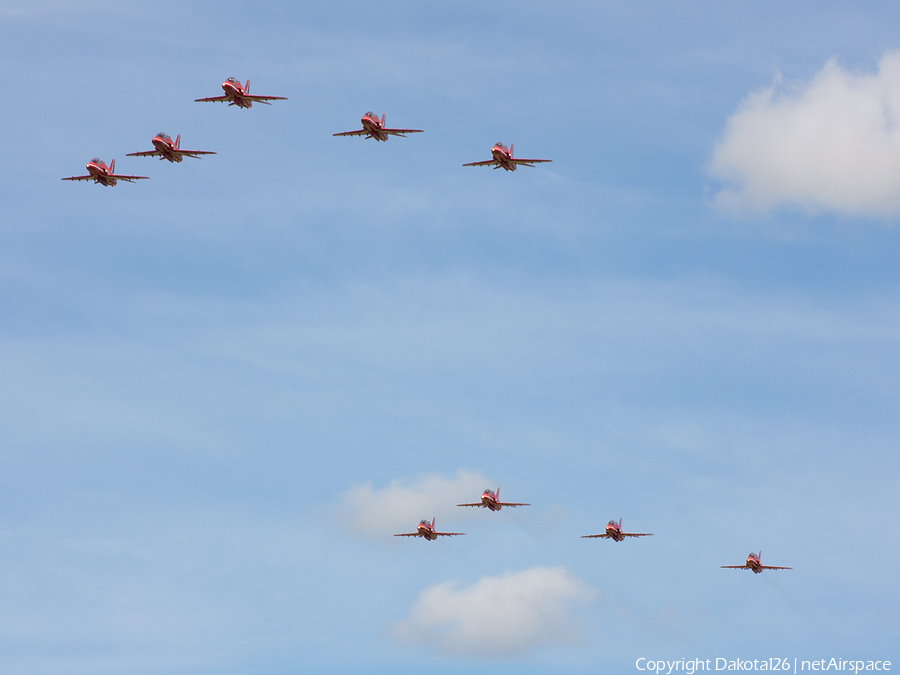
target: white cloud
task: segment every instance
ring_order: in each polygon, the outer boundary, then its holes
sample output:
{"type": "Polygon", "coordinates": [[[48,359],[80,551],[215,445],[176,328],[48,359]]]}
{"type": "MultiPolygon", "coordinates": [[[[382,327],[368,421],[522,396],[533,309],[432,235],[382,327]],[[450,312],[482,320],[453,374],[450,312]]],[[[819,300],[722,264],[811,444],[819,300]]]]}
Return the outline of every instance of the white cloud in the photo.
{"type": "Polygon", "coordinates": [[[355,532],[366,537],[380,540],[393,533],[414,530],[417,523],[424,518],[436,518],[438,523],[457,520],[470,516],[472,509],[461,509],[456,506],[460,501],[477,501],[485,487],[494,485],[478,472],[460,469],[453,479],[436,474],[421,476],[413,481],[396,480],[382,490],[374,490],[371,483],[353,486],[343,495],[341,512],[344,521],[355,532]]]}
{"type": "Polygon", "coordinates": [[[731,184],[716,195],[716,203],[730,211],[759,211],[782,205],[795,205],[810,211],[832,210],[848,214],[888,216],[900,213],[900,51],[883,56],[876,74],[854,74],[843,69],[832,59],[807,83],[792,87],[782,85],[780,77],[768,88],[751,93],[728,122],[722,138],[715,148],[710,168],[711,176],[731,184]]]}
{"type": "Polygon", "coordinates": [[[459,588],[457,582],[451,581],[431,586],[420,593],[407,619],[392,626],[394,635],[400,641],[418,644],[441,652],[467,656],[500,658],[520,656],[539,648],[552,645],[571,645],[577,642],[578,632],[572,611],[575,605],[586,603],[596,595],[597,591],[563,567],[537,567],[520,572],[482,578],[469,587],[459,588]]]}

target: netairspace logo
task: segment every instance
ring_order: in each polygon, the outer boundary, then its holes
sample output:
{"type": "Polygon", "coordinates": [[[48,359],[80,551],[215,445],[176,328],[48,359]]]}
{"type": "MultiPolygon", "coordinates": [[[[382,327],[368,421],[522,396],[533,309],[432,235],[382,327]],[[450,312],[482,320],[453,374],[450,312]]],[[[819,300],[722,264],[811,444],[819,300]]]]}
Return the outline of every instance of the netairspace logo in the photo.
{"type": "Polygon", "coordinates": [[[890,671],[891,661],[880,661],[845,660],[833,658],[814,661],[782,658],[776,657],[765,659],[744,660],[736,659],[731,660],[720,657],[713,659],[683,659],[671,661],[661,660],[650,660],[643,657],[636,660],[636,670],[653,672],[659,675],[670,675],[674,672],[689,675],[699,672],[712,671],[775,671],[796,673],[806,671],[839,671],[857,673],[864,671],[890,671]]]}

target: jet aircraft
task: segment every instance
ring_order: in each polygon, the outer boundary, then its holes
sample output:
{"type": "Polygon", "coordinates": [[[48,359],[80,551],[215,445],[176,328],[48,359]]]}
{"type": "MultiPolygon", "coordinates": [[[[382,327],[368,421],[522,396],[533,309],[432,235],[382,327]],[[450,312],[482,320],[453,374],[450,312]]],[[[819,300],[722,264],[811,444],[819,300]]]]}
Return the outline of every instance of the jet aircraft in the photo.
{"type": "Polygon", "coordinates": [[[532,166],[536,163],[550,162],[553,160],[543,159],[521,159],[513,157],[513,143],[508,148],[501,142],[497,142],[491,149],[492,159],[488,160],[464,164],[463,166],[493,166],[494,169],[502,168],[508,171],[515,171],[517,165],[532,166]]]}
{"type": "Polygon", "coordinates": [[[103,161],[98,158],[93,158],[87,164],[88,175],[67,177],[61,179],[67,181],[92,181],[107,186],[115,186],[119,180],[130,182],[142,179],[149,179],[149,177],[129,175],[119,175],[115,174],[115,160],[113,159],[108,167],[103,161]]]}
{"type": "Polygon", "coordinates": [[[333,136],[364,136],[367,138],[373,138],[377,141],[387,141],[390,135],[404,137],[408,133],[420,133],[424,130],[408,129],[397,129],[385,128],[384,125],[386,114],[382,114],[380,119],[372,112],[368,112],[360,119],[364,129],[333,134],[333,136]]]}
{"type": "Polygon", "coordinates": [[[749,569],[756,574],[758,574],[767,569],[774,570],[793,569],[789,567],[769,566],[761,565],[761,551],[758,553],[749,552],[746,561],[744,565],[721,566],[721,568],[736,569],[749,569]]]}
{"type": "Polygon", "coordinates": [[[498,511],[505,506],[510,507],[527,506],[531,504],[523,503],[505,503],[499,501],[499,486],[496,492],[490,489],[486,489],[481,496],[481,501],[476,503],[466,503],[456,505],[458,506],[489,508],[492,511],[498,511]]]}
{"type": "Polygon", "coordinates": [[[421,520],[417,527],[417,532],[396,534],[393,536],[412,537],[423,537],[430,541],[437,539],[440,536],[458,536],[463,535],[466,533],[446,532],[439,532],[434,529],[434,517],[430,524],[427,519],[421,520]]]}
{"type": "Polygon", "coordinates": [[[584,538],[605,538],[612,539],[617,542],[621,541],[626,537],[632,537],[653,536],[652,533],[632,533],[622,532],[621,527],[621,517],[619,522],[612,520],[608,522],[605,533],[581,536],[584,538]]]}
{"type": "Polygon", "coordinates": [[[244,86],[237,78],[231,77],[221,84],[224,92],[223,96],[210,97],[195,99],[195,102],[228,102],[229,106],[237,105],[242,108],[251,108],[254,102],[258,102],[270,105],[269,101],[274,100],[288,100],[284,97],[276,96],[262,96],[249,94],[249,78],[244,86]]]}
{"type": "Polygon", "coordinates": [[[151,140],[156,150],[131,153],[126,156],[158,156],[161,160],[165,159],[171,162],[181,162],[184,156],[198,158],[199,155],[217,154],[211,151],[193,151],[180,149],[180,133],[173,142],[171,137],[161,131],[151,140]]]}

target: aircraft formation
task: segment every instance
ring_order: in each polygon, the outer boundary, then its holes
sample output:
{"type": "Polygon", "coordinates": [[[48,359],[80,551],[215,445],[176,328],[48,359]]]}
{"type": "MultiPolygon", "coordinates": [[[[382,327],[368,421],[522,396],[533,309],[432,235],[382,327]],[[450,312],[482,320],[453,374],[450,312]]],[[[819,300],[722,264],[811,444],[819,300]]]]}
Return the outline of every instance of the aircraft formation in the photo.
{"type": "MultiPolygon", "coordinates": [[[[288,100],[281,96],[249,94],[250,79],[243,84],[236,78],[230,77],[221,84],[223,95],[195,99],[195,102],[219,102],[249,110],[255,102],[271,106],[271,101],[288,100]]],[[[168,134],[160,132],[152,140],[153,150],[128,153],[127,156],[154,157],[174,163],[181,163],[184,157],[199,158],[203,155],[217,154],[213,151],[197,150],[185,150],[180,147],[180,134],[173,140],[168,134]]],[[[422,129],[390,128],[385,126],[386,114],[378,115],[370,111],[361,117],[362,129],[336,133],[332,136],[358,136],[385,142],[392,136],[405,137],[409,134],[422,133],[422,129]]],[[[91,181],[106,186],[115,186],[118,181],[133,182],[150,178],[145,176],[115,174],[115,158],[108,164],[98,158],[93,158],[86,165],[87,175],[66,177],[64,181],[91,181]]],[[[513,146],[497,142],[491,149],[491,159],[467,163],[462,166],[490,166],[496,170],[515,171],[518,166],[534,167],[537,163],[549,163],[551,159],[530,159],[514,157],[513,146]]],[[[478,502],[456,504],[461,507],[486,508],[491,511],[499,511],[504,507],[531,506],[527,503],[500,502],[499,486],[496,491],[486,489],[478,502]]],[[[415,532],[397,533],[397,537],[417,537],[432,541],[440,537],[463,536],[461,532],[440,532],[435,529],[435,518],[429,522],[426,518],[420,521],[415,532]]],[[[610,519],[603,533],[582,536],[582,538],[602,538],[620,542],[627,538],[653,536],[653,533],[635,533],[622,531],[622,518],[618,522],[610,519]]],[[[744,565],[722,565],[727,569],[749,569],[756,575],[765,570],[792,569],[788,567],[761,565],[761,552],[748,554],[744,565]]]]}
{"type": "MultiPolygon", "coordinates": [[[[222,84],[223,95],[195,99],[195,102],[219,102],[249,110],[255,102],[271,106],[271,101],[288,99],[279,96],[249,94],[250,79],[243,84],[237,78],[229,77],[222,84]]],[[[385,126],[385,113],[379,118],[374,112],[366,112],[361,119],[362,129],[336,133],[332,136],[362,136],[379,141],[387,141],[390,136],[406,137],[407,134],[422,133],[422,129],[389,128],[385,126]]],[[[198,158],[202,155],[217,154],[211,151],[190,151],[180,149],[180,134],[173,140],[166,133],[160,132],[151,140],[155,150],[130,153],[126,155],[144,157],[155,156],[173,163],[180,163],[184,157],[198,158]]],[[[98,158],[93,158],[86,166],[88,174],[68,177],[61,179],[68,181],[89,181],[106,186],[115,186],[118,181],[132,182],[150,178],[145,176],[114,174],[115,159],[108,166],[98,158]]],[[[518,166],[528,166],[553,161],[548,159],[522,159],[513,157],[513,143],[508,146],[499,141],[491,149],[492,159],[467,163],[462,166],[491,166],[495,169],[502,168],[507,171],[515,171],[518,166]]]]}
{"type": "MultiPolygon", "coordinates": [[[[478,502],[456,504],[460,507],[467,507],[486,508],[492,511],[499,511],[504,507],[510,507],[531,506],[527,503],[501,502],[499,497],[500,487],[496,491],[489,489],[484,490],[478,502]]],[[[462,536],[466,533],[456,532],[440,532],[435,529],[435,517],[429,522],[426,518],[420,521],[415,532],[399,533],[392,536],[405,537],[420,537],[432,542],[442,536],[462,536]]],[[[617,522],[611,519],[607,525],[604,533],[585,535],[581,538],[597,538],[610,539],[616,542],[620,542],[629,537],[640,537],[653,536],[653,533],[646,533],[626,532],[622,530],[622,518],[617,522]]],[[[761,565],[761,551],[757,553],[750,552],[744,565],[724,565],[720,568],[735,569],[748,569],[758,574],[765,570],[774,570],[793,569],[788,567],[761,565]]]]}

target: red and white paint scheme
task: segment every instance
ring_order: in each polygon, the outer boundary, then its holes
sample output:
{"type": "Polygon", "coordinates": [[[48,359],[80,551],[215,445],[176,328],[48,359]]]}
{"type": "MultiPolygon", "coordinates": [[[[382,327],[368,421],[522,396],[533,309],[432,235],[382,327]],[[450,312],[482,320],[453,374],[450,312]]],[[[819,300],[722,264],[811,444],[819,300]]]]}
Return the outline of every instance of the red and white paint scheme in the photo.
{"type": "Polygon", "coordinates": [[[491,149],[493,159],[465,164],[462,166],[493,166],[494,169],[502,168],[508,171],[515,171],[517,165],[532,166],[537,163],[551,162],[553,160],[543,159],[521,159],[513,157],[513,143],[507,148],[503,143],[498,142],[491,149]]]}
{"type": "Polygon", "coordinates": [[[430,523],[426,520],[421,520],[417,527],[417,532],[396,534],[393,536],[410,537],[422,537],[427,540],[432,541],[436,539],[440,536],[460,536],[466,533],[448,532],[441,532],[435,531],[434,518],[430,523]]]}
{"type": "Polygon", "coordinates": [[[752,571],[756,574],[760,573],[764,570],[772,570],[793,569],[789,567],[769,566],[761,565],[761,551],[758,553],[749,552],[745,564],[743,565],[721,566],[721,568],[736,569],[748,569],[752,571]]]}
{"type": "Polygon", "coordinates": [[[254,102],[258,102],[270,105],[269,101],[274,100],[287,100],[286,97],[274,96],[261,96],[249,94],[249,78],[244,86],[237,78],[231,77],[221,84],[225,96],[210,97],[195,99],[195,102],[226,102],[231,106],[237,105],[242,108],[251,108],[254,102]]]}
{"type": "Polygon", "coordinates": [[[481,501],[476,503],[467,503],[459,504],[456,506],[475,507],[487,508],[493,511],[500,511],[503,506],[509,507],[528,506],[531,504],[523,503],[506,503],[499,501],[499,494],[500,488],[498,487],[496,492],[490,489],[486,489],[481,496],[481,501]]]}
{"type": "Polygon", "coordinates": [[[199,158],[198,155],[208,155],[217,153],[210,151],[196,151],[184,150],[180,148],[180,133],[175,140],[161,131],[151,140],[156,150],[130,153],[126,156],[139,156],[143,157],[158,156],[161,160],[165,159],[171,162],[181,162],[184,156],[199,158]]]}
{"type": "Polygon", "coordinates": [[[107,186],[115,186],[119,180],[130,182],[142,179],[149,179],[149,177],[129,175],[119,175],[115,174],[115,160],[113,159],[108,167],[103,161],[98,158],[93,158],[85,165],[89,175],[68,177],[61,179],[67,181],[92,181],[107,186]]]}
{"type": "Polygon", "coordinates": [[[613,520],[608,522],[605,533],[581,536],[584,538],[604,538],[611,539],[617,542],[621,541],[626,537],[634,537],[653,536],[652,533],[631,533],[623,532],[621,528],[622,519],[617,522],[613,520]]]}
{"type": "Polygon", "coordinates": [[[333,134],[333,136],[364,136],[367,138],[373,138],[377,141],[387,141],[389,136],[393,135],[403,137],[409,133],[420,133],[424,130],[410,129],[398,129],[386,128],[384,125],[386,114],[382,114],[380,119],[372,112],[367,112],[360,120],[364,129],[333,134]]]}

